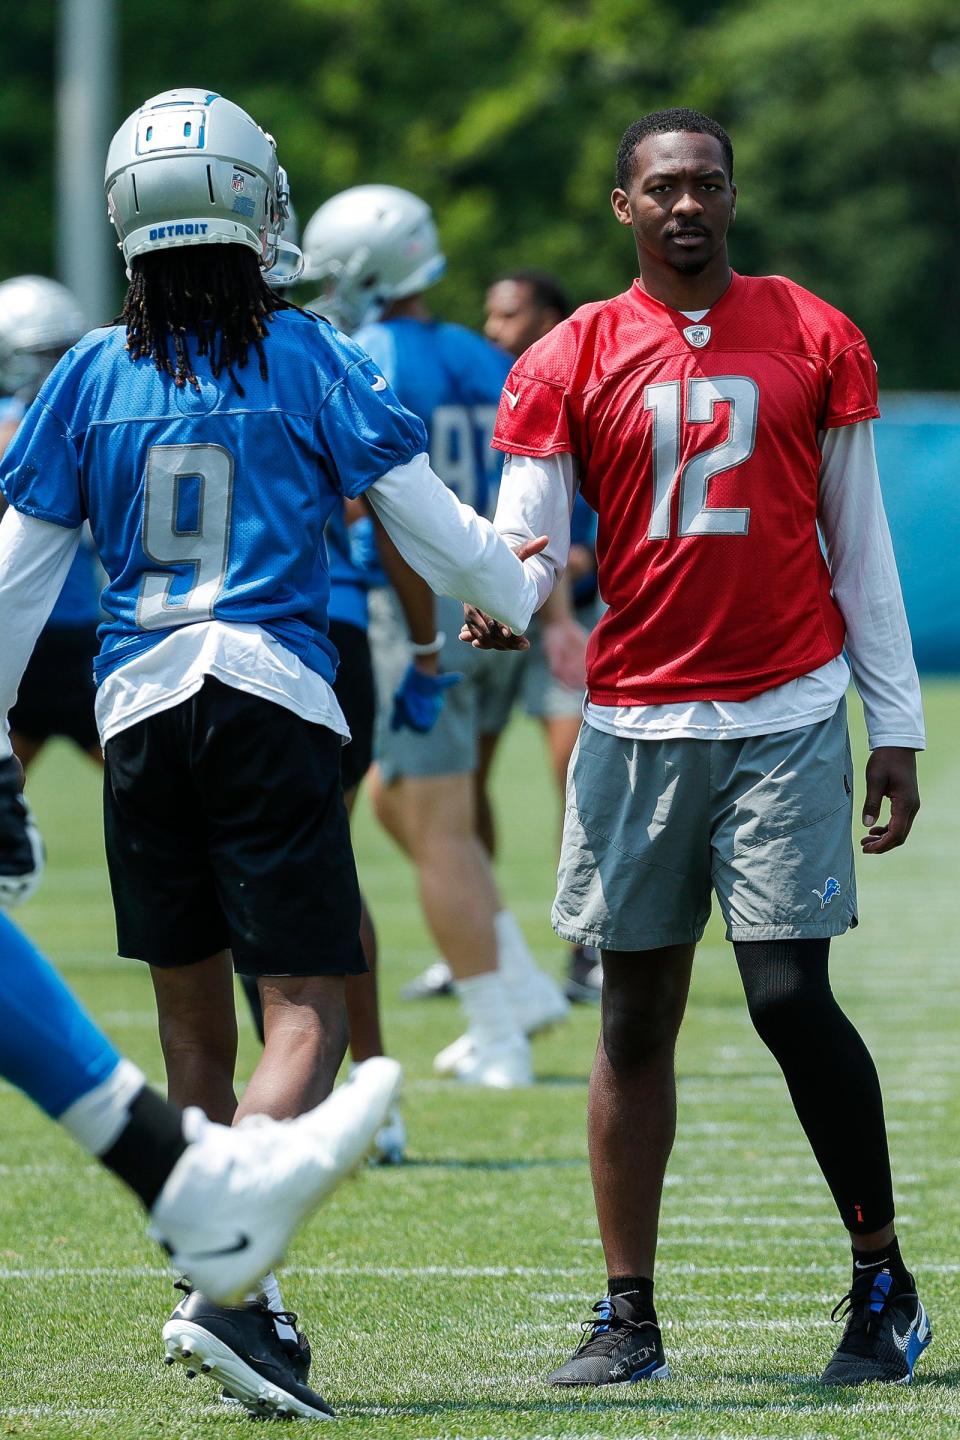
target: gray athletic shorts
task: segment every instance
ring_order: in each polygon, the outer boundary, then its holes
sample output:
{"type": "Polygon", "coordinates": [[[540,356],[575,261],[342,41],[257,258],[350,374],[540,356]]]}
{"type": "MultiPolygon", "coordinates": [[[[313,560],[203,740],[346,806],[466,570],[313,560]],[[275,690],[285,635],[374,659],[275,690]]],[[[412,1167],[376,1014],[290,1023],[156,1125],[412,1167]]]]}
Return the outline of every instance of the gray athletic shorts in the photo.
{"type": "Polygon", "coordinates": [[[857,923],[852,834],[852,765],[844,701],[831,718],[805,728],[740,740],[624,740],[583,725],[571,762],[553,927],[562,938],[615,951],[634,951],[699,941],[711,912],[711,891],[716,893],[731,940],[834,937],[857,923]]]}
{"type": "Polygon", "coordinates": [[[394,732],[389,728],[394,694],[409,663],[408,634],[400,606],[392,589],[382,588],[371,592],[369,633],[377,693],[377,717],[374,739],[374,755],[387,784],[404,777],[432,777],[476,771],[478,763],[478,737],[500,730],[509,714],[516,664],[526,652],[506,653],[477,650],[457,639],[463,623],[463,605],[445,597],[436,599],[436,625],[447,637],[439,658],[441,670],[463,672],[465,680],[445,692],[442,712],[434,729],[424,736],[406,729],[394,732]]]}

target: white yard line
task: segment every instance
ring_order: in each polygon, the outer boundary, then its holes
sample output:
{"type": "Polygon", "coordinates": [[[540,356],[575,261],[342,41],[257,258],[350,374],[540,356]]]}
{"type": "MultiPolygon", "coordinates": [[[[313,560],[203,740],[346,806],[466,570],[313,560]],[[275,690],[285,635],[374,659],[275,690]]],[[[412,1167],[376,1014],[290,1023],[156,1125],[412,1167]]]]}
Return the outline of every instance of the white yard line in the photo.
{"type": "MultiPolygon", "coordinates": [[[[377,1266],[371,1265],[320,1265],[292,1264],[283,1266],[283,1275],[383,1279],[476,1279],[495,1278],[540,1279],[545,1278],[590,1279],[594,1268],[586,1261],[580,1267],[562,1267],[518,1265],[480,1266],[435,1264],[426,1266],[406,1265],[377,1266]]],[[[0,1281],[10,1282],[105,1278],[112,1279],[169,1278],[170,1272],[165,1267],[140,1265],[120,1266],[0,1266],[0,1281]]],[[[664,1267],[665,1275],[759,1275],[774,1274],[845,1275],[847,1262],[767,1265],[735,1264],[698,1264],[668,1261],[664,1267]]],[[[960,1275],[960,1263],[940,1263],[924,1262],[922,1274],[960,1275]]],[[[725,1248],[724,1240],[710,1240],[711,1246],[725,1248]]],[[[689,1240],[685,1237],[680,1243],[689,1246],[689,1240]]],[[[717,1296],[716,1303],[722,1302],[723,1296],[717,1296]]]]}

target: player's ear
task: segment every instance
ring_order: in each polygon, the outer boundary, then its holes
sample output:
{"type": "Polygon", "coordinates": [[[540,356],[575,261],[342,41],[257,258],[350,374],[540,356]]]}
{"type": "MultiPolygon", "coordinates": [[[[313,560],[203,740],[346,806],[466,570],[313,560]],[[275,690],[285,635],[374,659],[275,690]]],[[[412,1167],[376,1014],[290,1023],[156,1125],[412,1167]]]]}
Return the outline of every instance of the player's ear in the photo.
{"type": "Polygon", "coordinates": [[[632,226],[632,216],[629,198],[626,192],[618,187],[611,193],[611,202],[614,213],[619,223],[626,226],[632,226]]]}
{"type": "Polygon", "coordinates": [[[736,216],[736,205],[738,193],[736,185],[731,183],[730,187],[731,193],[730,225],[734,223],[736,216]]]}

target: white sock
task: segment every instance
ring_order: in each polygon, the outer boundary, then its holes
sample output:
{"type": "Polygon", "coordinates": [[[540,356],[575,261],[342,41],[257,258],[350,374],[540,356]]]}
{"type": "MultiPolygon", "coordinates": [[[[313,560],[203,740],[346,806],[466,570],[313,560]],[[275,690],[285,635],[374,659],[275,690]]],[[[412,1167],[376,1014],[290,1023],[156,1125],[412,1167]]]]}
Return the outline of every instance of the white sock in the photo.
{"type": "Polygon", "coordinates": [[[506,1039],[519,1032],[508,997],[503,976],[495,970],[456,981],[456,989],[466,1016],[468,1029],[480,1044],[493,1044],[506,1039]]]}
{"type": "MultiPolygon", "coordinates": [[[[266,1301],[268,1308],[272,1311],[284,1311],[284,1306],[278,1282],[274,1273],[270,1271],[263,1279],[261,1283],[261,1291],[266,1301]]],[[[297,1337],[295,1328],[285,1321],[277,1319],[273,1322],[279,1339],[296,1342],[297,1337]]]]}
{"type": "Polygon", "coordinates": [[[79,1098],[58,1117],[60,1123],[87,1151],[96,1156],[103,1154],[116,1142],[129,1120],[130,1105],[146,1084],[145,1076],[134,1064],[122,1057],[108,1078],[79,1098]]]}
{"type": "Polygon", "coordinates": [[[494,916],[494,924],[499,966],[508,987],[523,986],[540,973],[530,949],[516,919],[510,911],[503,909],[494,916]]]}

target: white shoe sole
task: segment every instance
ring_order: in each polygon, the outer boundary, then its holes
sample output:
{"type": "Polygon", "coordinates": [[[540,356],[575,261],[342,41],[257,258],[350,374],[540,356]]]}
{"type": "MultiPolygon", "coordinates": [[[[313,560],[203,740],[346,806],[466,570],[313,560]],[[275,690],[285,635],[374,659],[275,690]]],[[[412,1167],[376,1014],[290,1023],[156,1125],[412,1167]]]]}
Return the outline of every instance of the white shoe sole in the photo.
{"type": "Polygon", "coordinates": [[[252,1414],[262,1417],[328,1420],[335,1417],[308,1405],[280,1387],[264,1379],[215,1336],[194,1322],[170,1319],[164,1326],[162,1333],[166,1351],[165,1364],[183,1364],[189,1379],[203,1373],[223,1385],[252,1414]]]}

